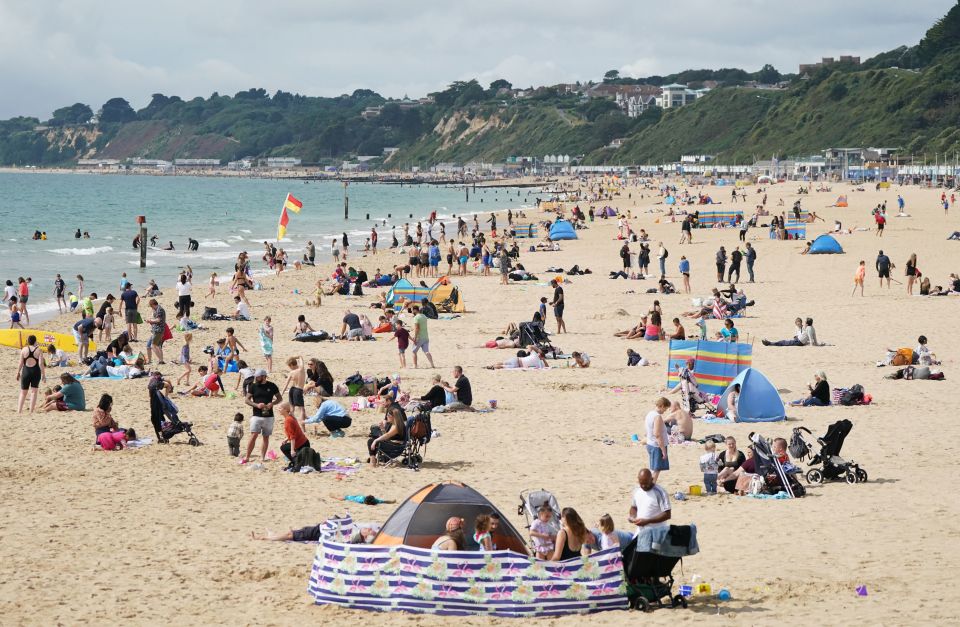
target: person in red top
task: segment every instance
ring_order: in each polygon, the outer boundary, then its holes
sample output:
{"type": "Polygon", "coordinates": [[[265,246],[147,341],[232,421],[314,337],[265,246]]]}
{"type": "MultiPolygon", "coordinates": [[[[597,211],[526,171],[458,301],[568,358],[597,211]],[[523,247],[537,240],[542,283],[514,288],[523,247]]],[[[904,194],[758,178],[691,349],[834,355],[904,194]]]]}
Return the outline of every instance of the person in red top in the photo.
{"type": "Polygon", "coordinates": [[[29,298],[29,289],[30,285],[28,281],[22,277],[19,277],[18,294],[19,312],[29,326],[30,320],[26,305],[27,305],[29,298]]]}
{"type": "Polygon", "coordinates": [[[310,446],[310,442],[304,433],[299,423],[293,414],[292,407],[288,402],[284,402],[277,405],[275,408],[283,418],[283,427],[286,440],[281,444],[280,450],[292,464],[298,450],[310,446]]]}

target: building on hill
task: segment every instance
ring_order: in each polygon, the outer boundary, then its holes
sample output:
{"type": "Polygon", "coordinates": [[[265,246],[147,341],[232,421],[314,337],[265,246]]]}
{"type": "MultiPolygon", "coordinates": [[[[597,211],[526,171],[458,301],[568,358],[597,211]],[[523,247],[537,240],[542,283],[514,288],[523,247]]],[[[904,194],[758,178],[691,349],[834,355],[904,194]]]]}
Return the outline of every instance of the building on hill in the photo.
{"type": "Polygon", "coordinates": [[[380,116],[382,112],[383,106],[374,106],[372,107],[366,107],[360,114],[363,119],[368,120],[373,119],[380,116]]]}
{"type": "MultiPolygon", "coordinates": [[[[657,100],[658,94],[638,95],[629,95],[622,93],[616,93],[615,101],[619,108],[629,117],[633,118],[638,117],[643,113],[652,107],[657,106],[657,100]]],[[[660,88],[657,88],[658,93],[660,88]]]]}
{"type": "Polygon", "coordinates": [[[666,109],[678,108],[692,103],[710,91],[709,87],[695,90],[688,88],[687,85],[675,83],[663,86],[661,94],[657,99],[657,106],[666,109]]]}
{"type": "Polygon", "coordinates": [[[221,160],[217,159],[199,158],[181,158],[179,159],[175,159],[173,163],[178,168],[215,168],[221,166],[221,160]]]}
{"type": "Polygon", "coordinates": [[[860,56],[842,55],[837,59],[830,57],[823,57],[819,63],[803,64],[799,64],[799,74],[802,76],[808,76],[823,67],[839,63],[851,64],[857,66],[861,64],[860,56]]]}
{"type": "Polygon", "coordinates": [[[303,161],[299,158],[289,157],[270,157],[266,159],[266,167],[273,169],[285,169],[299,167],[303,161]]]}

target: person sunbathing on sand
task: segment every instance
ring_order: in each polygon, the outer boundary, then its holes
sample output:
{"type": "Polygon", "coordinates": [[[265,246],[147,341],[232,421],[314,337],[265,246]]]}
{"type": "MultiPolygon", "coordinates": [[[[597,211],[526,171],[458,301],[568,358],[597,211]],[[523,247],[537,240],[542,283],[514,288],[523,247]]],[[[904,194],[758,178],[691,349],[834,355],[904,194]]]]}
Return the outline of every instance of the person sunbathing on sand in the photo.
{"type": "Polygon", "coordinates": [[[515,369],[519,368],[532,369],[542,369],[549,368],[546,362],[546,357],[541,348],[533,345],[529,345],[526,350],[519,350],[515,356],[501,363],[494,364],[486,367],[486,369],[515,369]]]}
{"type": "MultiPolygon", "coordinates": [[[[301,542],[319,542],[321,535],[321,531],[324,525],[320,524],[280,533],[274,532],[268,529],[263,533],[251,532],[249,537],[253,540],[266,541],[301,542]]],[[[367,544],[372,543],[380,529],[372,525],[359,528],[349,540],[349,544],[367,544]]]]}
{"type": "Polygon", "coordinates": [[[627,339],[643,339],[646,332],[648,317],[643,315],[639,324],[629,329],[615,332],[614,337],[621,337],[627,339]]]}

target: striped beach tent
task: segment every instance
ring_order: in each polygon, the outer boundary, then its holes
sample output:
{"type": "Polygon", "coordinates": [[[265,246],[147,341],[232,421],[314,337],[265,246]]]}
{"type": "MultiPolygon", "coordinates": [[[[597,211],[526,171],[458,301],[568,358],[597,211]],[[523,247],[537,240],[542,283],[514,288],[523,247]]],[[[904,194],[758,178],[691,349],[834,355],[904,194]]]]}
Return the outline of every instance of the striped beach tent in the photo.
{"type": "Polygon", "coordinates": [[[731,381],[737,377],[739,373],[752,365],[752,348],[751,344],[693,340],[670,340],[667,368],[667,387],[672,390],[679,382],[679,369],[686,366],[686,360],[692,358],[696,361],[694,372],[700,391],[709,394],[719,395],[723,393],[731,381]]]}
{"type": "Polygon", "coordinates": [[[386,299],[387,305],[392,305],[402,298],[412,302],[419,302],[428,299],[433,288],[429,287],[416,286],[406,279],[401,279],[396,282],[388,293],[386,299]]]}
{"type": "Polygon", "coordinates": [[[538,238],[538,229],[536,224],[517,224],[514,226],[515,232],[515,238],[538,238]]]}
{"type": "Polygon", "coordinates": [[[742,211],[736,210],[713,210],[709,211],[699,211],[698,225],[703,228],[710,228],[718,224],[734,225],[737,221],[738,217],[742,220],[743,216],[742,211]]]}

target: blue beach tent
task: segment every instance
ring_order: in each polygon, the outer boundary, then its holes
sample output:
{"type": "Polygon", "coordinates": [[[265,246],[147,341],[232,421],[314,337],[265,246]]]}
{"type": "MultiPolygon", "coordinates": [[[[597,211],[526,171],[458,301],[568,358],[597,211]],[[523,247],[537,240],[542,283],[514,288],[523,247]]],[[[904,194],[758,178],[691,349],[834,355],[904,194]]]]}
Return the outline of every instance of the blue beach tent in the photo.
{"type": "Polygon", "coordinates": [[[785,407],[781,398],[775,387],[764,375],[754,368],[748,368],[739,373],[731,382],[722,396],[718,406],[726,412],[728,393],[735,384],[740,384],[741,388],[737,406],[739,422],[763,422],[780,421],[785,419],[785,407]]]}
{"type": "Polygon", "coordinates": [[[809,254],[840,254],[844,252],[838,241],[828,234],[824,234],[817,237],[813,242],[809,250],[809,254]]]}
{"type": "Polygon", "coordinates": [[[565,220],[557,220],[550,228],[549,235],[550,241],[565,240],[573,240],[578,239],[571,223],[565,220]]]}

